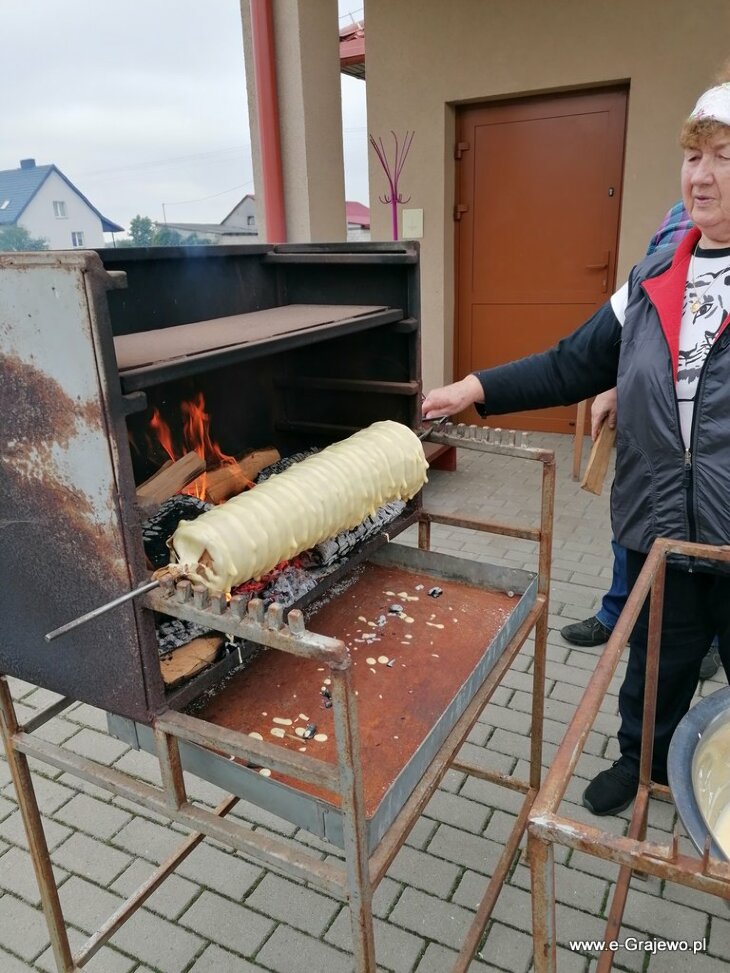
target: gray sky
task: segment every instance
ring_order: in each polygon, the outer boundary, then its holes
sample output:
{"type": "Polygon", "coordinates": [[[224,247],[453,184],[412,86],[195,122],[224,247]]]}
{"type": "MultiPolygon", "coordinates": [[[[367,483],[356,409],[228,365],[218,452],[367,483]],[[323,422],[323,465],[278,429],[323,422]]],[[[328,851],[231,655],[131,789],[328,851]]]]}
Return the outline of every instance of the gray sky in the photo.
{"type": "MultiPolygon", "coordinates": [[[[239,0],[14,0],[0,0],[0,29],[4,38],[0,58],[0,90],[4,91],[0,145],[0,169],[18,168],[20,158],[35,157],[37,164],[54,163],[106,217],[127,227],[136,213],[161,221],[163,202],[170,222],[219,222],[253,186],[239,0]]],[[[346,197],[368,203],[365,83],[342,77],[346,197]]],[[[362,0],[338,0],[341,18],[350,11],[362,18],[362,0]]]]}

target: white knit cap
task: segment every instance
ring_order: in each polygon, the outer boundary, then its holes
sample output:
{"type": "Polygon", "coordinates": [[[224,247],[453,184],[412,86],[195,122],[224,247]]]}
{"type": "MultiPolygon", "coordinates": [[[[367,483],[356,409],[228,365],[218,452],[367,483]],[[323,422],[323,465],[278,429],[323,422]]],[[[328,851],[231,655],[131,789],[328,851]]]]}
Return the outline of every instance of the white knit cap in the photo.
{"type": "Polygon", "coordinates": [[[709,89],[702,94],[690,115],[690,119],[714,119],[730,127],[730,83],[725,83],[709,89]]]}

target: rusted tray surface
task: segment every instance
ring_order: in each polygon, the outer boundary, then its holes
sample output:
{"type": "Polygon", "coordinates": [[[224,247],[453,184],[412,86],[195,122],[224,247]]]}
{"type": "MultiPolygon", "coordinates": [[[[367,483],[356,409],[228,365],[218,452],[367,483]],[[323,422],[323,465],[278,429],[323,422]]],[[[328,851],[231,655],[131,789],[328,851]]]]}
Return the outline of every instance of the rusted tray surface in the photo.
{"type": "MultiPolygon", "coordinates": [[[[369,846],[376,847],[534,604],[537,584],[535,574],[390,543],[357,568],[349,586],[310,608],[307,625],[310,631],[343,639],[351,651],[361,745],[361,762],[369,846]],[[427,593],[436,585],[443,591],[437,599],[427,593]],[[404,613],[389,612],[392,605],[401,605],[404,613]]],[[[259,735],[267,741],[336,764],[332,711],[324,706],[329,671],[318,663],[269,649],[194,713],[213,725],[259,735]],[[308,741],[296,734],[313,722],[322,738],[308,741]]],[[[213,751],[182,742],[180,750],[185,769],[342,847],[343,823],[337,795],[261,768],[252,768],[213,751]]],[[[111,716],[110,731],[135,746],[155,753],[155,738],[149,727],[111,716]]]]}
{"type": "Polygon", "coordinates": [[[175,326],[163,329],[129,334],[115,337],[114,342],[119,371],[186,357],[200,353],[272,338],[281,335],[314,328],[340,320],[345,320],[381,311],[384,306],[354,305],[314,305],[294,304],[175,326]]]}
{"type": "MultiPolygon", "coordinates": [[[[437,583],[431,575],[369,563],[349,589],[309,616],[308,629],[344,640],[352,656],[361,740],[363,782],[367,817],[372,817],[383,797],[443,713],[515,605],[515,597],[438,578],[443,593],[436,599],[427,593],[437,583]],[[404,613],[391,613],[392,605],[401,605],[404,613]]],[[[320,692],[329,684],[328,672],[316,663],[268,650],[196,715],[216,725],[247,733],[258,732],[264,739],[292,750],[300,750],[336,765],[337,761],[332,714],[320,692]],[[295,731],[313,722],[325,740],[303,740],[295,731]]],[[[288,784],[339,805],[339,797],[303,783],[280,777],[288,784]]]]}

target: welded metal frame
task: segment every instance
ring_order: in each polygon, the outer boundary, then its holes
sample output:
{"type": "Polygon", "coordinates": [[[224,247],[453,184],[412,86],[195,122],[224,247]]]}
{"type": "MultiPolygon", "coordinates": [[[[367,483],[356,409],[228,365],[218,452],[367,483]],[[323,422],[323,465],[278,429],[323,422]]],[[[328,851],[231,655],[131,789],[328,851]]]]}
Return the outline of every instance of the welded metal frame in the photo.
{"type": "MultiPolygon", "coordinates": [[[[664,845],[646,840],[650,798],[655,796],[672,802],[668,787],[651,782],[651,771],[666,563],[670,555],[681,555],[715,561],[730,562],[730,548],[659,538],[654,543],[565,734],[530,813],[528,824],[528,856],[531,873],[535,973],[557,973],[557,952],[554,847],[555,843],[619,865],[619,871],[609,910],[604,938],[606,944],[618,939],[632,873],[651,875],[730,900],[730,864],[711,857],[712,838],[708,837],[701,855],[689,855],[679,851],[679,829],[675,827],[670,844],[664,845]],[[619,836],[560,814],[559,807],[641,608],[650,594],[650,603],[639,784],[627,835],[619,836]]],[[[609,973],[616,954],[607,944],[599,956],[596,973],[609,973]]]]}
{"type": "Polygon", "coordinates": [[[516,432],[448,425],[432,436],[439,443],[536,461],[542,464],[540,524],[536,527],[486,521],[470,517],[419,511],[418,547],[429,550],[432,523],[528,539],[539,545],[537,593],[534,604],[448,735],[377,847],[369,854],[360,760],[360,736],[350,657],[342,641],[307,632],[301,611],[290,611],[286,622],[277,606],[263,614],[263,604],[251,601],[248,611],[251,633],[259,643],[312,658],[329,666],[338,761],[336,769],[326,762],[167,709],[153,723],[162,783],[160,788],[35,737],[32,732],[69,704],[63,699],[25,725],[19,726],[6,677],[0,675],[0,728],[27,836],[58,973],[77,973],[206,835],[247,854],[272,869],[306,881],[347,901],[351,915],[355,973],[374,973],[376,968],[372,908],[372,894],[448,769],[454,769],[524,794],[522,805],[453,968],[453,973],[465,973],[471,962],[524,833],[530,810],[540,788],[546,651],[555,477],[554,453],[516,444],[516,432]],[[74,956],[71,951],[28,761],[31,757],[87,781],[184,826],[192,832],[173,853],[86,942],[74,956]],[[237,800],[231,796],[213,811],[189,803],[178,748],[181,740],[209,747],[338,792],[343,814],[345,863],[324,862],[309,851],[224,818],[237,800]],[[525,780],[477,767],[456,757],[459,749],[532,631],[535,635],[529,780],[525,780]]]}

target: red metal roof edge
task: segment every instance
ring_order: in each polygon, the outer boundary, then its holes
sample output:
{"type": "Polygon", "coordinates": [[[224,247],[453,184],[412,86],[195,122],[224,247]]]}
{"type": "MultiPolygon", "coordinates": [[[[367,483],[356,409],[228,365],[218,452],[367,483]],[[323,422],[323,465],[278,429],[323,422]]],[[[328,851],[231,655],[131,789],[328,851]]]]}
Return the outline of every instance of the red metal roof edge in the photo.
{"type": "Polygon", "coordinates": [[[364,22],[359,22],[340,29],[339,35],[340,39],[339,47],[340,61],[341,65],[363,64],[365,60],[365,41],[364,22]]]}
{"type": "Polygon", "coordinates": [[[357,224],[365,228],[370,228],[370,211],[368,207],[361,203],[356,201],[346,201],[346,220],[348,224],[357,224]]]}

